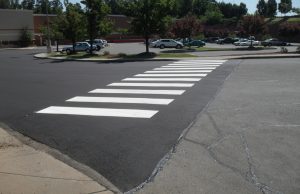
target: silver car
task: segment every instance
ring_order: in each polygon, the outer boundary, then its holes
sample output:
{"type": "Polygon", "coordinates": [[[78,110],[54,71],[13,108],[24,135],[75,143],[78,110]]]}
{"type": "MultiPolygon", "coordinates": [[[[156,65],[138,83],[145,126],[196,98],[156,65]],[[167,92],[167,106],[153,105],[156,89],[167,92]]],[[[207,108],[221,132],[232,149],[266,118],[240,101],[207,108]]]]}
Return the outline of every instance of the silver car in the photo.
{"type": "Polygon", "coordinates": [[[167,48],[176,48],[178,49],[183,48],[183,43],[177,41],[172,39],[162,39],[155,41],[151,43],[150,42],[150,47],[158,48],[162,49],[167,48]]]}
{"type": "MultiPolygon", "coordinates": [[[[89,51],[91,47],[91,45],[87,42],[76,42],[75,45],[74,49],[76,50],[74,51],[84,51],[89,52],[89,51]]],[[[67,54],[71,54],[71,53],[73,50],[73,46],[71,45],[69,46],[67,46],[63,48],[61,52],[66,52],[67,54]]],[[[94,44],[93,46],[93,50],[96,50],[96,46],[94,44]]]]}

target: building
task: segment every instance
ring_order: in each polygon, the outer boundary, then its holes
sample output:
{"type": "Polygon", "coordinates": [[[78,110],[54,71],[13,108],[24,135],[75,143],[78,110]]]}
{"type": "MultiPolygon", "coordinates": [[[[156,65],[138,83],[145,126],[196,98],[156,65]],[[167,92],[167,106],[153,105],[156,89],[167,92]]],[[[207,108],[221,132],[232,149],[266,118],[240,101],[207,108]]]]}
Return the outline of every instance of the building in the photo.
{"type": "Polygon", "coordinates": [[[22,29],[27,29],[32,35],[34,30],[33,19],[33,11],[31,10],[22,10],[4,9],[0,9],[0,44],[6,44],[13,43],[19,41],[22,29]]]}
{"type": "Polygon", "coordinates": [[[47,15],[45,14],[33,14],[34,33],[34,35],[35,45],[40,46],[47,44],[46,43],[45,39],[48,37],[45,37],[43,33],[41,32],[41,28],[46,27],[47,25],[48,19],[50,24],[52,20],[56,18],[57,15],[53,14],[48,14],[48,18],[47,15]]]}

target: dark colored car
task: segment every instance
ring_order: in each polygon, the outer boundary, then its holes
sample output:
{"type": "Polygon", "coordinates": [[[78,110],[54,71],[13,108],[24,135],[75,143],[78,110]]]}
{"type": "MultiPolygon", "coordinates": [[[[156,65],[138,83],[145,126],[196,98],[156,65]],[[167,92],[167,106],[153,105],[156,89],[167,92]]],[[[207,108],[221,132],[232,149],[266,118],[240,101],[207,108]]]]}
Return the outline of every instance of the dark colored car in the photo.
{"type": "Polygon", "coordinates": [[[236,40],[233,38],[228,37],[226,38],[217,40],[216,43],[219,44],[233,44],[236,40]]]}
{"type": "Polygon", "coordinates": [[[287,42],[281,41],[275,38],[270,38],[272,39],[268,39],[266,40],[261,42],[262,45],[265,46],[287,46],[288,44],[287,42]]]}
{"type": "Polygon", "coordinates": [[[204,42],[200,40],[191,40],[193,41],[183,44],[186,46],[194,46],[201,47],[206,45],[205,42],[204,42]]]}
{"type": "Polygon", "coordinates": [[[209,37],[203,40],[206,42],[209,43],[214,43],[221,38],[217,37],[209,37]]]}

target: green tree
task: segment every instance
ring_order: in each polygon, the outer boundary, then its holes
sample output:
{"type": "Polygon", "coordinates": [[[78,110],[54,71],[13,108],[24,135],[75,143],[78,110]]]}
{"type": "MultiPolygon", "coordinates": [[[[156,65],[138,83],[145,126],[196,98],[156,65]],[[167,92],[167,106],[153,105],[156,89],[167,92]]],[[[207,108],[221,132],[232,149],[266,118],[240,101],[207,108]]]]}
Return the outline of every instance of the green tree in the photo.
{"type": "Polygon", "coordinates": [[[216,3],[210,3],[207,8],[206,12],[205,13],[205,17],[206,23],[212,25],[216,24],[221,23],[222,19],[223,19],[223,15],[216,3]]]}
{"type": "Polygon", "coordinates": [[[292,9],[292,1],[290,0],[281,0],[281,1],[278,6],[279,11],[283,14],[285,14],[291,11],[292,9]]]}
{"type": "Polygon", "coordinates": [[[80,2],[85,5],[85,11],[84,13],[86,17],[87,23],[87,29],[88,35],[90,42],[91,46],[90,50],[90,54],[92,54],[93,50],[93,42],[95,38],[99,35],[100,27],[100,23],[110,11],[109,7],[101,0],[84,0],[80,2]]]}
{"type": "Polygon", "coordinates": [[[268,0],[267,5],[267,16],[272,18],[276,16],[275,15],[277,14],[277,4],[276,0],[268,0]]]}
{"type": "Polygon", "coordinates": [[[23,28],[21,31],[20,40],[19,38],[20,46],[22,47],[26,47],[30,45],[32,41],[32,33],[27,29],[29,28],[23,28]]]}
{"type": "Polygon", "coordinates": [[[22,8],[24,9],[33,10],[34,9],[35,1],[36,0],[23,0],[21,3],[22,8]]]}
{"type": "Polygon", "coordinates": [[[58,25],[65,38],[71,40],[72,42],[73,48],[73,52],[75,52],[75,42],[81,39],[84,38],[85,33],[85,21],[86,21],[82,10],[80,4],[76,3],[77,4],[68,3],[65,5],[66,9],[65,13],[61,14],[58,19],[58,25]]]}
{"type": "Polygon", "coordinates": [[[257,11],[259,15],[263,16],[267,16],[268,9],[267,11],[268,8],[267,3],[266,4],[265,0],[259,0],[257,6],[257,11]]]}
{"type": "Polygon", "coordinates": [[[10,8],[10,0],[0,0],[0,8],[2,9],[6,9],[10,8]]]}
{"type": "Polygon", "coordinates": [[[167,17],[167,13],[169,12],[170,7],[168,7],[168,1],[162,0],[132,0],[130,5],[129,6],[129,10],[131,10],[130,15],[134,18],[131,24],[132,25],[132,29],[135,33],[143,35],[146,41],[146,52],[149,53],[149,39],[150,35],[155,34],[160,34],[166,31],[167,29],[167,23],[165,22],[167,17]]]}
{"type": "Polygon", "coordinates": [[[292,11],[298,15],[300,15],[300,8],[293,8],[292,11]]]}

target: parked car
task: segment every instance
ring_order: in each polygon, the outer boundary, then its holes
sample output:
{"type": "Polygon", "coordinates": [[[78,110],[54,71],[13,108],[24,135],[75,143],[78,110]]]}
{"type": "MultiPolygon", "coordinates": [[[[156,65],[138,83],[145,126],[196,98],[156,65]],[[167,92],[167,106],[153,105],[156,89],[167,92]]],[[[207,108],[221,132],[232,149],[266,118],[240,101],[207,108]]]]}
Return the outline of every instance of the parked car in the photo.
{"type": "MultiPolygon", "coordinates": [[[[89,52],[89,51],[91,47],[91,45],[87,42],[76,42],[75,45],[75,51],[84,51],[89,52]]],[[[61,52],[67,52],[65,53],[70,54],[73,50],[73,46],[71,45],[64,47],[63,48],[61,52]]],[[[93,50],[96,50],[97,49],[96,45],[93,45],[93,50]]]]}
{"type": "Polygon", "coordinates": [[[228,37],[226,38],[217,40],[216,43],[219,44],[231,44],[235,42],[236,40],[232,38],[228,37]]]}
{"type": "Polygon", "coordinates": [[[261,42],[262,45],[265,46],[287,46],[288,44],[287,42],[281,41],[275,38],[270,38],[272,39],[268,39],[266,40],[261,42]]]}
{"type": "Polygon", "coordinates": [[[200,40],[193,40],[184,44],[186,46],[193,46],[202,47],[206,45],[206,43],[200,40]]]}
{"type": "MultiPolygon", "coordinates": [[[[96,45],[97,49],[96,48],[97,51],[101,50],[101,49],[106,47],[107,45],[108,47],[108,44],[106,40],[100,39],[94,39],[93,44],[94,45],[96,45]]],[[[84,40],[87,42],[91,44],[91,41],[89,40],[84,40]]]]}
{"type": "Polygon", "coordinates": [[[158,48],[162,49],[167,48],[175,48],[179,49],[183,47],[183,43],[176,41],[172,39],[162,39],[155,41],[151,43],[150,42],[150,47],[158,48]]]}
{"type": "Polygon", "coordinates": [[[217,43],[215,42],[221,38],[217,37],[207,37],[209,38],[205,38],[204,41],[204,42],[211,43],[217,43]]]}
{"type": "Polygon", "coordinates": [[[260,45],[260,42],[255,40],[244,39],[240,39],[239,41],[232,43],[236,46],[251,46],[251,42],[252,42],[252,46],[256,46],[260,45]]]}

